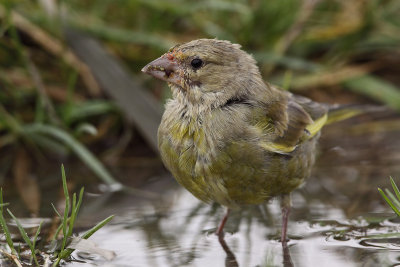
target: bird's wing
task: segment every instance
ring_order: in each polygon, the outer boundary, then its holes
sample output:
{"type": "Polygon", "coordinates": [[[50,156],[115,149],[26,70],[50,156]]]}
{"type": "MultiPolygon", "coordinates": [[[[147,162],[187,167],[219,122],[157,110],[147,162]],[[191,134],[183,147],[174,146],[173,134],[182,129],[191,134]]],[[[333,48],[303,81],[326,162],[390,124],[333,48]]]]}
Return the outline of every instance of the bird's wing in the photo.
{"type": "Polygon", "coordinates": [[[290,94],[290,98],[301,106],[310,116],[314,121],[320,118],[326,114],[327,114],[328,110],[330,106],[327,104],[320,103],[313,101],[310,99],[306,97],[298,95],[290,94]]]}
{"type": "MultiPolygon", "coordinates": [[[[272,140],[262,143],[262,146],[269,151],[281,154],[288,154],[295,150],[298,145],[307,140],[315,136],[325,124],[327,120],[327,107],[311,100],[305,97],[289,94],[284,108],[282,108],[281,113],[287,118],[285,124],[282,129],[280,129],[272,140]]],[[[270,125],[274,126],[275,122],[274,120],[270,120],[270,125]]],[[[281,122],[276,126],[282,127],[281,122]]]]}

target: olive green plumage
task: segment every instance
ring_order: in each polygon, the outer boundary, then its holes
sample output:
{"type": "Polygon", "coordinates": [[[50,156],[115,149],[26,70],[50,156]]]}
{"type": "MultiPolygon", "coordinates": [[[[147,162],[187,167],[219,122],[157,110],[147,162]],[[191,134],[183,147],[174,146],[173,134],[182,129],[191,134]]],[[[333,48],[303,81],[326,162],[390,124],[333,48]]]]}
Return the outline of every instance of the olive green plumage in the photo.
{"type": "Polygon", "coordinates": [[[254,59],[235,44],[225,41],[210,39],[200,39],[174,47],[167,53],[144,68],[145,72],[168,82],[174,97],[168,101],[158,132],[159,147],[162,159],[177,181],[195,196],[206,202],[215,201],[228,207],[235,207],[246,204],[257,204],[265,201],[272,197],[289,193],[301,185],[309,175],[314,161],[315,149],[320,130],[327,120],[328,109],[325,105],[279,90],[268,84],[264,83],[254,59]]]}

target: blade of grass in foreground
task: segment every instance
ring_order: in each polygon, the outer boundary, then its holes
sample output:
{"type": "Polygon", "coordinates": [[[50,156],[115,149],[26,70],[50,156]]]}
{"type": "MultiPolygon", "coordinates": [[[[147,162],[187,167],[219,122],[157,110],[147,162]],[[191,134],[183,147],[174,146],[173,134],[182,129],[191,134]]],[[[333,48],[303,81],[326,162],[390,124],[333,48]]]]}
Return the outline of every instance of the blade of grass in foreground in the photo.
{"type": "Polygon", "coordinates": [[[5,235],[6,241],[11,250],[11,251],[13,255],[17,255],[11,236],[10,232],[7,226],[6,221],[3,215],[3,205],[4,207],[5,203],[3,203],[3,195],[2,188],[0,188],[0,224],[3,231],[5,235]]]}
{"type": "MultiPolygon", "coordinates": [[[[20,232],[22,237],[26,243],[29,247],[31,251],[31,255],[36,265],[36,266],[40,266],[37,260],[34,243],[32,243],[25,230],[19,221],[8,208],[7,210],[10,215],[14,220],[20,232]]],[[[39,231],[41,230],[39,229],[38,229],[39,231]]]]}
{"type": "Polygon", "coordinates": [[[76,203],[76,196],[75,192],[73,196],[74,198],[73,205],[72,207],[70,221],[69,223],[70,225],[68,233],[69,238],[71,235],[72,237],[72,232],[75,221],[81,205],[83,197],[84,189],[83,187],[82,187],[79,194],[78,203],[76,203]]]}
{"type": "MultiPolygon", "coordinates": [[[[97,231],[103,227],[110,221],[113,219],[114,215],[111,215],[90,229],[81,236],[80,237],[80,238],[85,239],[87,239],[97,231]]],[[[53,267],[58,266],[59,262],[63,259],[64,259],[68,258],[75,249],[68,248],[62,251],[61,251],[56,262],[53,265],[53,267]]]]}
{"type": "Polygon", "coordinates": [[[390,180],[395,193],[398,200],[400,200],[400,192],[396,184],[395,183],[393,178],[391,177],[390,176],[390,180]]]}
{"type": "MultiPolygon", "coordinates": [[[[84,190],[84,188],[81,189],[78,200],[78,202],[76,198],[76,193],[73,194],[72,199],[72,203],[71,212],[70,216],[68,216],[70,208],[70,199],[67,186],[65,170],[63,164],[61,167],[62,181],[65,199],[65,204],[64,215],[62,216],[52,204],[54,209],[57,214],[62,220],[62,222],[60,226],[57,230],[54,236],[53,240],[55,240],[60,230],[62,229],[63,235],[61,248],[56,260],[53,264],[53,267],[58,266],[62,260],[67,259],[75,249],[68,248],[68,243],[73,233],[74,224],[82,202],[84,190]]],[[[115,216],[113,215],[102,221],[82,235],[80,238],[84,239],[88,239],[91,235],[101,228],[111,220],[115,216]]]]}
{"type": "Polygon", "coordinates": [[[386,190],[385,189],[386,193],[380,188],[378,188],[378,190],[382,196],[395,213],[399,216],[400,216],[400,192],[392,177],[390,177],[391,184],[393,189],[395,193],[395,195],[387,189],[386,190]]]}
{"type": "Polygon", "coordinates": [[[400,210],[400,202],[395,196],[392,192],[387,189],[385,189],[386,194],[388,197],[392,202],[395,207],[399,210],[400,210]]]}
{"type": "Polygon", "coordinates": [[[64,214],[62,218],[62,228],[63,236],[61,248],[61,251],[63,251],[67,244],[68,234],[67,236],[68,228],[68,216],[70,208],[69,204],[70,200],[69,196],[68,189],[66,181],[66,176],[64,168],[63,164],[62,166],[61,164],[62,182],[65,199],[65,203],[64,214]]]}
{"type": "Polygon", "coordinates": [[[91,236],[97,231],[104,226],[110,221],[113,219],[114,215],[112,215],[108,217],[107,218],[100,222],[96,225],[83,234],[81,238],[86,239],[87,239],[91,236]]]}
{"type": "Polygon", "coordinates": [[[400,215],[400,211],[396,208],[392,202],[386,195],[381,188],[378,188],[378,190],[382,196],[392,209],[399,217],[400,215]]]}

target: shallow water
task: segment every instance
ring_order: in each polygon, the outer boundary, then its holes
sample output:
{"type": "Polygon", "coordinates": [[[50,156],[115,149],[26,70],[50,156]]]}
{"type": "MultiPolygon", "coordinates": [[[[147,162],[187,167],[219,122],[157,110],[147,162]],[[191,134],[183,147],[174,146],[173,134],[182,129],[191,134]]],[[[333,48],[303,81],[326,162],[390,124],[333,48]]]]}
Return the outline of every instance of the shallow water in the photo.
{"type": "Polygon", "coordinates": [[[400,266],[400,233],[400,222],[379,195],[377,187],[388,188],[390,174],[400,185],[400,122],[398,118],[389,118],[382,122],[387,127],[383,130],[380,124],[352,125],[352,121],[327,127],[320,142],[318,159],[311,177],[303,187],[293,192],[292,197],[293,207],[290,215],[288,233],[290,240],[285,251],[278,241],[280,233],[280,205],[277,199],[263,205],[247,207],[232,212],[225,228],[225,239],[221,241],[213,234],[219,221],[224,214],[224,209],[216,205],[203,204],[175,182],[172,177],[157,163],[150,172],[143,171],[143,167],[132,167],[126,177],[151,177],[142,189],[156,194],[155,198],[149,199],[121,192],[101,194],[95,193],[97,187],[89,186],[86,190],[86,195],[77,224],[83,229],[112,214],[116,215],[112,222],[90,238],[98,247],[114,251],[117,255],[111,262],[97,255],[80,252],[73,253],[76,261],[69,262],[66,266],[253,266],[400,266]],[[388,127],[386,121],[393,121],[393,128],[388,127]]]}
{"type": "MultiPolygon", "coordinates": [[[[400,235],[396,235],[400,230],[400,222],[383,201],[376,187],[389,187],[389,174],[400,179],[400,150],[399,129],[381,132],[380,127],[368,127],[360,132],[359,126],[351,126],[351,123],[327,128],[321,140],[319,157],[311,177],[303,187],[295,191],[292,196],[293,208],[290,217],[288,233],[290,240],[288,249],[284,250],[278,241],[280,228],[280,209],[278,199],[264,205],[244,208],[231,214],[225,229],[226,233],[224,241],[220,242],[213,233],[225,210],[217,205],[210,206],[201,203],[173,181],[169,174],[165,174],[163,178],[155,179],[146,188],[159,194],[157,200],[147,200],[118,193],[104,200],[105,204],[96,217],[106,216],[114,212],[117,216],[111,224],[94,235],[92,240],[101,247],[115,251],[117,256],[113,261],[106,261],[99,257],[87,259],[84,253],[75,253],[75,257],[88,263],[72,262],[67,266],[268,266],[400,266],[400,235]]],[[[81,219],[88,221],[93,217],[89,214],[81,219]]],[[[98,196],[98,201],[106,196],[98,196]]]]}
{"type": "MultiPolygon", "coordinates": [[[[319,214],[311,221],[305,221],[300,212],[294,212],[290,222],[289,231],[290,242],[288,252],[283,251],[278,239],[280,213],[278,201],[274,201],[261,209],[253,208],[240,212],[234,212],[226,227],[225,243],[221,244],[213,233],[220,217],[223,215],[223,210],[201,204],[188,193],[177,188],[175,192],[174,201],[169,205],[157,204],[148,206],[144,204],[139,208],[128,208],[117,217],[113,224],[104,228],[91,238],[101,247],[114,250],[118,256],[110,262],[98,258],[94,261],[97,266],[283,266],[377,266],[376,263],[387,265],[400,264],[400,255],[399,238],[389,239],[372,239],[371,235],[393,231],[398,231],[399,224],[384,220],[377,224],[368,222],[361,217],[350,221],[340,209],[323,205],[315,206],[319,214]]],[[[87,264],[72,263],[67,266],[92,266],[93,261],[92,257],[87,264]]],[[[76,259],[87,260],[84,254],[75,253],[76,259]]],[[[381,217],[385,214],[373,214],[381,217]]]]}

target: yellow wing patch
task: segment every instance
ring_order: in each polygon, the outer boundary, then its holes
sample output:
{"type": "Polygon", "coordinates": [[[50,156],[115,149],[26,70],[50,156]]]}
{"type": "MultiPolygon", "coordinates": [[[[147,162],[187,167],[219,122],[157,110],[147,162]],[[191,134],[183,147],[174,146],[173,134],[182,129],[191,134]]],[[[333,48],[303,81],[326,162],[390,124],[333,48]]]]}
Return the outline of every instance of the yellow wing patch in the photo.
{"type": "MultiPolygon", "coordinates": [[[[292,152],[296,149],[297,145],[295,146],[288,146],[283,144],[270,142],[263,142],[259,145],[267,150],[271,152],[282,154],[287,154],[292,152]]],[[[308,139],[314,137],[321,129],[327,122],[328,116],[327,114],[326,114],[316,120],[312,123],[306,126],[305,130],[309,132],[309,134],[306,139],[308,139]]]]}
{"type": "Polygon", "coordinates": [[[329,115],[325,114],[323,116],[314,121],[314,123],[307,125],[305,129],[310,133],[310,138],[316,135],[326,123],[329,115]]]}
{"type": "Polygon", "coordinates": [[[282,144],[275,143],[269,142],[263,142],[262,144],[261,142],[261,147],[271,152],[282,154],[287,154],[295,150],[297,146],[286,146],[282,144]]]}
{"type": "Polygon", "coordinates": [[[342,109],[331,111],[329,113],[329,117],[326,124],[330,124],[334,122],[341,121],[363,113],[364,112],[366,111],[361,110],[351,110],[351,108],[346,109],[345,107],[344,109],[340,110],[342,109]]]}

